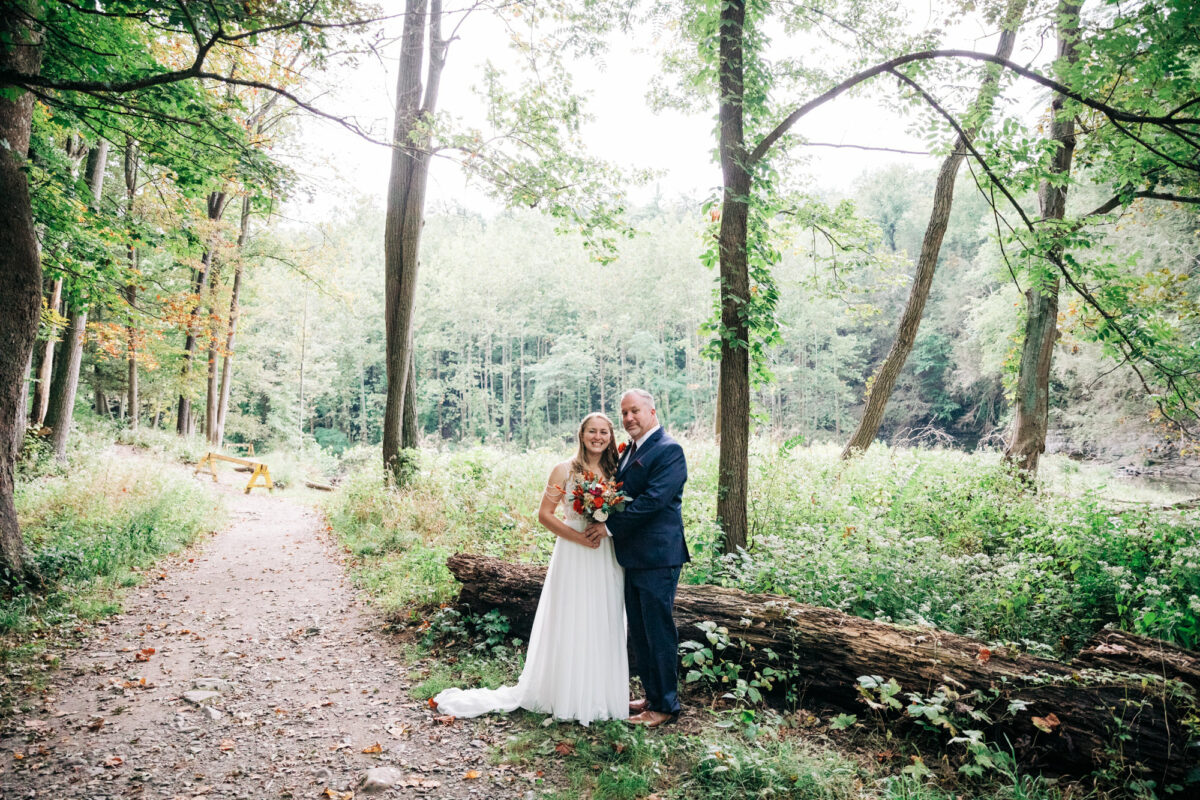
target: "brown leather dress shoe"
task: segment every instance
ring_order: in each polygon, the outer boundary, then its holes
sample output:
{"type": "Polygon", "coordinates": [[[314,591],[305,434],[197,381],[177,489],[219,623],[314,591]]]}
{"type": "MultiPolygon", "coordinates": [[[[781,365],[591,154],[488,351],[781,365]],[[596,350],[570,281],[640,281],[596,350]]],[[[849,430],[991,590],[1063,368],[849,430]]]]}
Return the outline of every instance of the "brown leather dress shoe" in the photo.
{"type": "Polygon", "coordinates": [[[627,721],[631,724],[644,726],[648,728],[656,728],[662,725],[675,722],[678,718],[678,714],[672,714],[650,710],[646,710],[634,716],[630,717],[627,721]]]}
{"type": "Polygon", "coordinates": [[[638,714],[646,710],[648,706],[648,702],[645,698],[641,699],[633,700],[629,702],[629,713],[632,715],[638,714]]]}

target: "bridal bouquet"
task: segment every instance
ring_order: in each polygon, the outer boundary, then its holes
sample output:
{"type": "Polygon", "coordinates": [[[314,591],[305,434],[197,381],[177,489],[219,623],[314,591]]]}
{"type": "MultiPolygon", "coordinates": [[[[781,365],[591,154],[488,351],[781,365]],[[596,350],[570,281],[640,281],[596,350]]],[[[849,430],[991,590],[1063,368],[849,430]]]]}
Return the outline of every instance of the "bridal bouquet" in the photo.
{"type": "Polygon", "coordinates": [[[631,498],[621,493],[622,483],[606,480],[589,471],[578,476],[572,491],[573,497],[573,508],[575,512],[585,516],[592,522],[603,523],[613,513],[622,511],[631,498]]]}

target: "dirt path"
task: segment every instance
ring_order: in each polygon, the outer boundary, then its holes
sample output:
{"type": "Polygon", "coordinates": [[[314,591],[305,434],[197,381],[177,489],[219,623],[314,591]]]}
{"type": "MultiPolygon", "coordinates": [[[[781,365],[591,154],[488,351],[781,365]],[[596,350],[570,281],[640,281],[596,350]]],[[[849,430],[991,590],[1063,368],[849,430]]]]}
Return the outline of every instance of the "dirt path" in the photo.
{"type": "Polygon", "coordinates": [[[123,614],[98,624],[82,647],[70,653],[51,681],[43,706],[9,720],[0,737],[0,798],[339,798],[365,795],[358,782],[370,768],[393,768],[379,794],[394,797],[524,797],[531,785],[508,772],[488,768],[485,748],[505,732],[505,720],[442,725],[428,708],[411,700],[406,689],[420,678],[399,661],[399,649],[379,632],[381,622],[347,582],[336,545],[316,512],[285,496],[240,493],[246,476],[225,472],[217,490],[226,496],[232,522],[225,530],[161,566],[144,585],[130,591],[123,614]]]}

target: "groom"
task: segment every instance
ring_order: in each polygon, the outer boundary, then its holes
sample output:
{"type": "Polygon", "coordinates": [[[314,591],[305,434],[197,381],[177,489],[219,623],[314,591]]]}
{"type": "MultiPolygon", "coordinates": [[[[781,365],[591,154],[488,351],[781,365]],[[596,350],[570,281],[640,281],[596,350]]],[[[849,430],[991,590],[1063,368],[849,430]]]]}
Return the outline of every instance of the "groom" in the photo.
{"type": "MultiPolygon", "coordinates": [[[[621,421],[631,439],[619,462],[616,479],[623,483],[623,492],[631,498],[624,511],[609,516],[606,531],[612,534],[617,561],[625,568],[625,604],[635,668],[646,691],[646,699],[630,702],[630,723],[656,727],[675,718],[681,712],[677,694],[678,641],[673,616],[674,599],[682,565],[690,559],[684,536],[681,508],[682,489],[688,477],[683,448],[660,427],[652,395],[641,389],[630,389],[621,397],[621,421]]],[[[605,524],[594,523],[585,534],[595,539],[606,534],[605,524]]]]}

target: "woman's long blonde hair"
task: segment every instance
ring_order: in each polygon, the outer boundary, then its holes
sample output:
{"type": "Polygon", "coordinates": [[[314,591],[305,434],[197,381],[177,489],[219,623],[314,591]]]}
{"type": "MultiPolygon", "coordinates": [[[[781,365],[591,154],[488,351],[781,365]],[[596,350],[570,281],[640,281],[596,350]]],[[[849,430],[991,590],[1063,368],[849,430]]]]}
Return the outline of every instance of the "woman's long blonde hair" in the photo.
{"type": "Polygon", "coordinates": [[[606,477],[612,477],[615,473],[619,462],[619,458],[615,436],[615,428],[610,418],[602,412],[594,412],[589,414],[581,421],[577,433],[577,452],[571,463],[571,473],[581,474],[586,471],[587,452],[583,440],[584,432],[590,421],[596,418],[602,419],[608,424],[610,431],[610,443],[600,458],[600,466],[606,477]]]}

